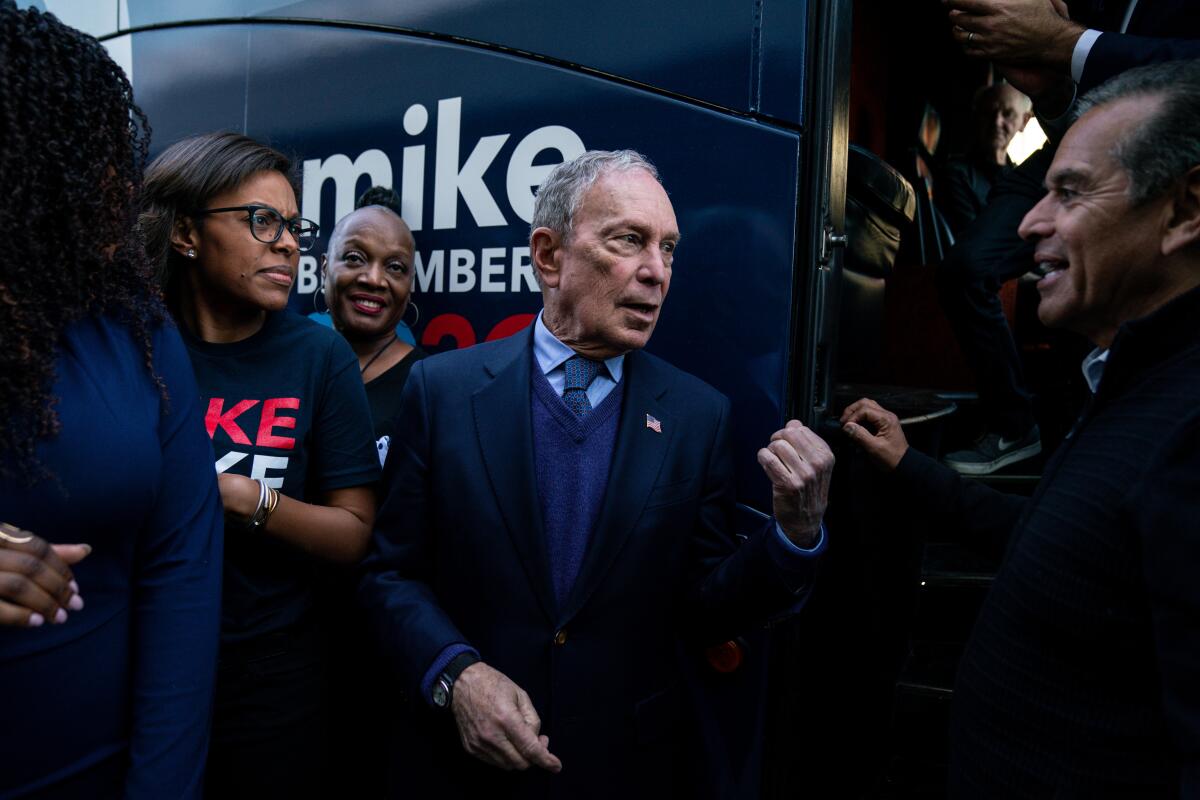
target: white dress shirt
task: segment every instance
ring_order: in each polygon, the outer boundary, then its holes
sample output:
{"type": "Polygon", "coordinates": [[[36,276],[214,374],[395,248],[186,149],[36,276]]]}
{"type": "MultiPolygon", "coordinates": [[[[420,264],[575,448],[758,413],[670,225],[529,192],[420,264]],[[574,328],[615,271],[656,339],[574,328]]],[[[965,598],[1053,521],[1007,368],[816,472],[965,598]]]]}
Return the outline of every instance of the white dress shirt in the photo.
{"type": "Polygon", "coordinates": [[[1092,394],[1096,394],[1106,366],[1109,350],[1097,347],[1086,356],[1081,366],[1083,374],[1092,394]]]}

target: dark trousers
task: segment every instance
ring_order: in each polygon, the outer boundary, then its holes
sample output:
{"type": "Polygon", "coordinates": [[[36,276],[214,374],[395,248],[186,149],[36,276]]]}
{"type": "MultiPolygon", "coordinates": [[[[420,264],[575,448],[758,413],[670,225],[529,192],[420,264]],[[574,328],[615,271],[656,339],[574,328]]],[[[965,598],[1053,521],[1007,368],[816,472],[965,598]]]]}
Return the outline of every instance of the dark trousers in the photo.
{"type": "MultiPolygon", "coordinates": [[[[125,784],[129,763],[129,753],[127,749],[122,750],[83,770],[42,789],[20,795],[21,800],[118,800],[124,796],[125,784]]],[[[11,796],[7,794],[3,794],[4,799],[11,796]]]]}
{"type": "Polygon", "coordinates": [[[1031,396],[1026,387],[1019,352],[1003,311],[998,292],[1003,282],[1032,270],[1034,244],[1022,241],[1016,232],[1022,219],[1045,194],[1043,182],[1055,149],[1049,144],[1014,169],[999,178],[990,193],[987,206],[961,236],[938,269],[937,280],[942,307],[976,376],[982,415],[989,431],[1011,439],[1026,434],[1034,423],[1031,396]]]}
{"type": "Polygon", "coordinates": [[[327,731],[323,711],[325,672],[318,636],[312,631],[273,634],[235,647],[221,648],[212,735],[206,780],[206,797],[223,800],[242,798],[319,798],[326,771],[327,731]]]}
{"type": "Polygon", "coordinates": [[[364,615],[353,602],[353,578],[358,576],[352,572],[330,583],[321,604],[326,611],[325,652],[328,678],[326,690],[329,728],[332,732],[329,759],[331,768],[323,795],[330,798],[387,798],[389,765],[393,760],[402,763],[405,755],[393,748],[392,736],[398,716],[403,710],[401,687],[398,679],[388,671],[364,615]]]}

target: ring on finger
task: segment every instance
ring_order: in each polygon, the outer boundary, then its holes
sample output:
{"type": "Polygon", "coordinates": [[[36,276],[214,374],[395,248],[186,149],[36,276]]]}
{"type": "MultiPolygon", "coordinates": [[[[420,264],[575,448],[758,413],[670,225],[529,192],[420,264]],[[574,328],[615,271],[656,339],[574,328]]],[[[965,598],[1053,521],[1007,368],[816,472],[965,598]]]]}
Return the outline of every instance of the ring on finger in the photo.
{"type": "Polygon", "coordinates": [[[973,30],[972,32],[968,32],[967,39],[966,41],[968,45],[971,44],[976,34],[973,30]]]}
{"type": "Polygon", "coordinates": [[[33,535],[9,523],[0,522],[0,540],[14,544],[24,544],[32,541],[33,535]],[[23,536],[20,534],[27,534],[23,536]]]}

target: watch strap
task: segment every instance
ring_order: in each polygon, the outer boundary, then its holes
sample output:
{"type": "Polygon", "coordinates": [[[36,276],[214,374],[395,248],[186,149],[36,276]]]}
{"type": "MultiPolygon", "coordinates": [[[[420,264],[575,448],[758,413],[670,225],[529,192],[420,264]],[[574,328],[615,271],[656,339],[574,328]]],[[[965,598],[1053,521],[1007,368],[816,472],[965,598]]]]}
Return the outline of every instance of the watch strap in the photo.
{"type": "Polygon", "coordinates": [[[460,654],[450,661],[440,675],[451,687],[466,668],[480,661],[479,657],[473,652],[468,651],[460,654]]]}

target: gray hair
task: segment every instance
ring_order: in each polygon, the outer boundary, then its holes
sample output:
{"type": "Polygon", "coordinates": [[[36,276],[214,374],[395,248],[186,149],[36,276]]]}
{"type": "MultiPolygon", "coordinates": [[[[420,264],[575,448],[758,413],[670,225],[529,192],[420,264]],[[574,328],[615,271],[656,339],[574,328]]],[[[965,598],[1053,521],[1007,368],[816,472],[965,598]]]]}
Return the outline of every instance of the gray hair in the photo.
{"type": "Polygon", "coordinates": [[[575,215],[587,190],[602,176],[611,172],[623,172],[638,169],[643,170],[661,183],[658,171],[646,157],[632,150],[605,151],[592,149],[574,159],[558,165],[540,185],[536,195],[530,230],[545,227],[561,234],[565,241],[570,235],[575,215]]]}
{"type": "Polygon", "coordinates": [[[1033,102],[1031,98],[1007,82],[998,82],[978,88],[972,98],[971,111],[978,113],[986,101],[993,97],[999,97],[1009,91],[1016,95],[1017,101],[1021,108],[1022,113],[1027,113],[1032,110],[1033,102]]]}
{"type": "Polygon", "coordinates": [[[1129,198],[1135,206],[1164,194],[1191,169],[1200,164],[1200,60],[1182,60],[1141,67],[1122,73],[1089,92],[1077,104],[1075,119],[1095,108],[1138,95],[1161,99],[1161,106],[1155,114],[1129,129],[1118,142],[1112,154],[1127,172],[1130,179],[1129,198]]]}

